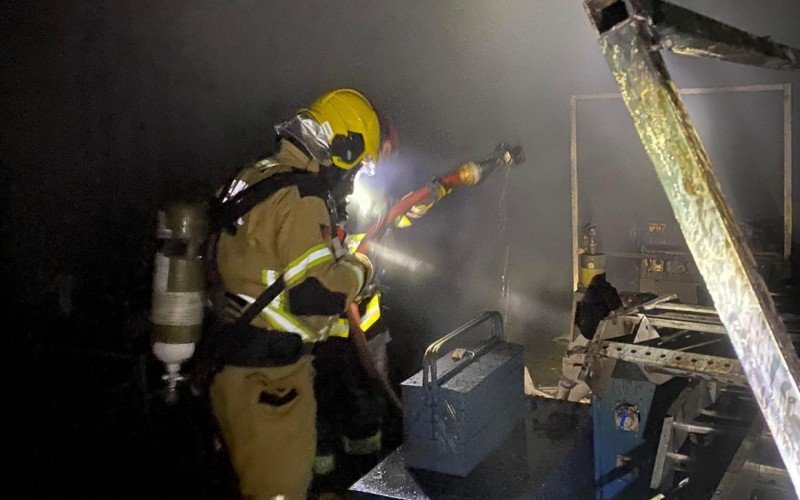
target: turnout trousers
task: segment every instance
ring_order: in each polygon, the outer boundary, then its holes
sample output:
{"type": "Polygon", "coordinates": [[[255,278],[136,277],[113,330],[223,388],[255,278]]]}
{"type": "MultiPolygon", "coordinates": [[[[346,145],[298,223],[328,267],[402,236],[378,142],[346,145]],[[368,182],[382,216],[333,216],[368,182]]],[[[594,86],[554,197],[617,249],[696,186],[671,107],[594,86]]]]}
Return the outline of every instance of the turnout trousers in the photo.
{"type": "Polygon", "coordinates": [[[316,448],[316,402],[314,392],[314,372],[311,355],[305,355],[291,365],[262,368],[227,366],[214,377],[210,389],[210,397],[214,414],[228,450],[233,467],[237,475],[242,496],[247,499],[268,499],[276,497],[291,500],[305,498],[311,480],[316,448]]]}

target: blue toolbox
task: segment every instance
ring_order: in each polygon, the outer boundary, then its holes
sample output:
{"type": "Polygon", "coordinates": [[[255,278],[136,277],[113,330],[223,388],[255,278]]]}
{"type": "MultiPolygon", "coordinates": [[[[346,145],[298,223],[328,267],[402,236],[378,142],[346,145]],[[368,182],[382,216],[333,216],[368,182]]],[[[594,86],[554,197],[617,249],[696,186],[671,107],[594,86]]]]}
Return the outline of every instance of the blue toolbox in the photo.
{"type": "Polygon", "coordinates": [[[504,341],[502,316],[498,312],[490,311],[471,321],[430,345],[423,356],[423,370],[402,383],[402,393],[404,412],[404,443],[402,450],[406,466],[461,476],[465,476],[492,451],[525,415],[524,372],[524,348],[504,341]],[[444,346],[462,338],[467,333],[489,322],[492,334],[487,340],[473,348],[456,348],[444,356],[440,355],[444,346]]]}

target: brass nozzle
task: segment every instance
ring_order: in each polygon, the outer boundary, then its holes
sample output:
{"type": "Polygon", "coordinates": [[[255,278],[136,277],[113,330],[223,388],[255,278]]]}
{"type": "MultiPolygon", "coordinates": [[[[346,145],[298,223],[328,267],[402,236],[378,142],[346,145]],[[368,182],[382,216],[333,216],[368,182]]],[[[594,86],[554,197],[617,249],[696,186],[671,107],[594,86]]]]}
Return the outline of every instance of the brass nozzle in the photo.
{"type": "Polygon", "coordinates": [[[460,182],[464,185],[475,185],[480,181],[481,177],[481,170],[479,166],[474,163],[470,162],[462,165],[458,170],[460,182]]]}

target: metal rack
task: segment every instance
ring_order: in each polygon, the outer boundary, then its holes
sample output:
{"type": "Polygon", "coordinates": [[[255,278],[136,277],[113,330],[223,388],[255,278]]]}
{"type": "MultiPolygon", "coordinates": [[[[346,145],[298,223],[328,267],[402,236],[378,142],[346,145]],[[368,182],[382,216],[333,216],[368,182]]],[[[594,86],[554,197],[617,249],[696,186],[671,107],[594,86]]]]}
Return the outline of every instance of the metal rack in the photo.
{"type": "MultiPolygon", "coordinates": [[[[589,345],[581,376],[591,387],[596,396],[601,399],[616,387],[612,379],[635,379],[616,370],[618,363],[636,365],[644,379],[654,386],[660,386],[676,378],[688,380],[686,386],[672,401],[660,426],[660,434],[650,477],[650,487],[659,490],[670,489],[677,471],[688,474],[704,470],[704,465],[691,452],[690,442],[696,443],[703,436],[721,436],[751,447],[746,425],[753,421],[761,425],[760,444],[774,452],[769,460],[745,453],[742,448],[731,464],[718,489],[750,487],[768,487],[786,496],[793,493],[788,471],[781,461],[771,435],[763,433],[763,423],[742,365],[714,308],[678,303],[674,295],[668,295],[614,314],[602,321],[589,345]]],[[[789,337],[796,341],[800,339],[797,316],[783,315],[789,337]]],[[[642,428],[645,424],[646,415],[642,415],[642,428]]],[[[719,467],[718,462],[707,467],[719,467]]],[[[620,395],[615,393],[609,397],[615,398],[620,395]]],[[[654,391],[644,397],[651,398],[654,391]]],[[[627,456],[627,449],[620,455],[627,456]]]]}

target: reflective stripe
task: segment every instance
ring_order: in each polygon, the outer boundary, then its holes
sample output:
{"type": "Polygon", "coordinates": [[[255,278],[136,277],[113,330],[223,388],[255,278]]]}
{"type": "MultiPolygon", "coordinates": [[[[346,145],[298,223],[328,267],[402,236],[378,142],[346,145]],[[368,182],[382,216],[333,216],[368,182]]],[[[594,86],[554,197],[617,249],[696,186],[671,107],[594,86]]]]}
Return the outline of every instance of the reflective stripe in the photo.
{"type": "Polygon", "coordinates": [[[306,328],[305,328],[295,316],[282,310],[274,309],[271,305],[262,311],[269,321],[271,321],[274,326],[283,331],[299,334],[304,342],[312,342],[317,336],[313,334],[306,328]]]}
{"type": "MultiPolygon", "coordinates": [[[[274,308],[271,304],[261,311],[269,325],[279,331],[299,334],[305,343],[314,341],[317,336],[312,334],[308,329],[301,324],[300,320],[290,313],[274,308]]],[[[249,303],[253,303],[255,299],[251,297],[241,294],[236,295],[249,303]]]]}
{"type": "Polygon", "coordinates": [[[241,180],[235,180],[230,185],[226,194],[222,200],[223,203],[227,201],[234,196],[248,187],[248,184],[241,180]]]}
{"type": "Polygon", "coordinates": [[[329,332],[329,336],[332,337],[349,338],[349,323],[347,319],[343,318],[339,318],[332,326],[329,332]]]}
{"type": "MultiPolygon", "coordinates": [[[[380,308],[380,293],[373,296],[368,302],[364,316],[362,316],[360,324],[362,331],[366,332],[370,328],[375,324],[380,317],[381,313],[380,308]]],[[[329,336],[344,338],[349,338],[349,321],[345,318],[339,318],[332,326],[329,332],[329,336]]]]}
{"type": "MultiPolygon", "coordinates": [[[[268,269],[263,269],[261,273],[261,284],[267,287],[274,283],[278,276],[278,272],[274,270],[268,269]]],[[[279,309],[285,309],[286,299],[286,292],[284,289],[270,304],[279,309]]]]}
{"type": "Polygon", "coordinates": [[[395,226],[399,228],[406,228],[411,226],[412,224],[411,220],[405,215],[400,215],[394,222],[395,226]]]}
{"type": "MultiPolygon", "coordinates": [[[[243,181],[239,180],[235,180],[230,186],[226,194],[222,200],[223,204],[231,198],[235,196],[240,192],[248,188],[248,184],[243,181]]],[[[241,217],[236,220],[236,223],[239,227],[245,223],[241,217]]]]}
{"type": "Polygon", "coordinates": [[[284,273],[284,278],[288,287],[297,282],[303,278],[308,270],[315,266],[334,259],[333,253],[324,243],[315,246],[310,249],[286,266],[284,273]]]}
{"type": "Polygon", "coordinates": [[[375,324],[380,317],[381,313],[380,308],[380,294],[376,293],[370,300],[367,305],[364,316],[362,316],[360,324],[362,330],[366,332],[369,328],[375,324]]]}
{"type": "Polygon", "coordinates": [[[354,253],[364,238],[366,233],[358,233],[356,234],[348,234],[346,238],[344,243],[350,253],[354,253]]]}

